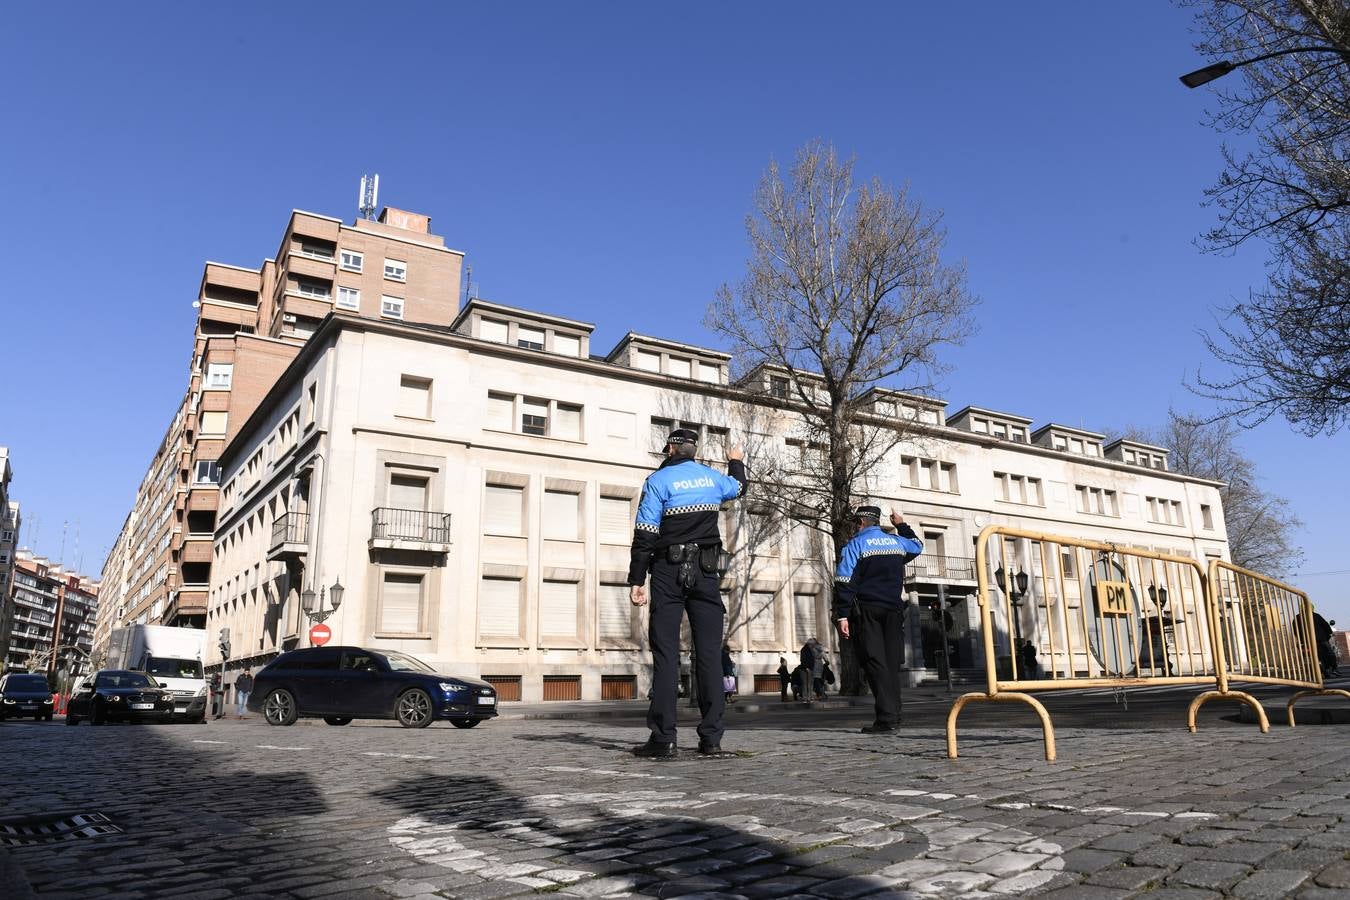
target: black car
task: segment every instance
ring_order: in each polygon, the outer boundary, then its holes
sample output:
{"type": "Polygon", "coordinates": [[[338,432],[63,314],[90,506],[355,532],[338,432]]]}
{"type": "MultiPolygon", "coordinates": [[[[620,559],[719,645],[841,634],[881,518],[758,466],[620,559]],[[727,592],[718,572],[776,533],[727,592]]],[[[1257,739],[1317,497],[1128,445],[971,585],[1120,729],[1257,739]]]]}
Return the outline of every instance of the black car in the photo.
{"type": "Polygon", "coordinates": [[[9,673],[0,678],[0,719],[30,717],[36,720],[51,720],[53,716],[53,696],[46,676],[38,673],[9,673]]]}
{"type": "Polygon", "coordinates": [[[83,718],[88,718],[91,725],[100,725],[110,721],[145,721],[170,722],[174,712],[174,698],[172,692],[143,672],[120,670],[103,670],[81,683],[67,705],[66,724],[74,727],[83,718]]]}
{"type": "Polygon", "coordinates": [[[329,725],[342,726],[357,718],[396,719],[403,727],[420,728],[445,718],[458,728],[470,728],[498,714],[495,688],[478,678],[442,675],[417,658],[397,651],[376,651],[353,647],[317,647],[285,652],[257,673],[247,709],[261,713],[270,725],[292,725],[298,717],[322,717],[329,725]]]}

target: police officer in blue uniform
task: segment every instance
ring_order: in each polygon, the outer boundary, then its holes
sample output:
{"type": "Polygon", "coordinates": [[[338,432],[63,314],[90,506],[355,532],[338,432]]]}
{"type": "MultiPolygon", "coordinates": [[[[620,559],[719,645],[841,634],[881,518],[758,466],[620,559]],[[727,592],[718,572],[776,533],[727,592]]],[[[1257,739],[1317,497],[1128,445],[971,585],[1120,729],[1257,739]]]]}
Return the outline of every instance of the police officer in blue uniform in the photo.
{"type": "Polygon", "coordinates": [[[698,727],[700,754],[720,756],[724,702],[720,661],[725,611],[718,587],[717,560],[721,546],[717,517],[722,503],[743,496],[747,484],[742,451],[728,450],[728,475],[696,462],[698,432],[676,428],[668,437],[665,462],[646,479],[637,513],[628,579],[631,603],[640,607],[648,602],[644,584],[651,576],[651,606],[649,636],[654,665],[652,693],[647,723],[651,734],[647,742],[632,751],[642,758],[672,758],[677,756],[676,715],[680,622],[688,614],[694,645],[701,721],[698,727]]]}
{"type": "Polygon", "coordinates": [[[874,724],[860,728],[864,734],[893,733],[900,720],[899,676],[903,661],[902,630],[904,607],[904,565],[922,552],[922,542],[897,512],[889,514],[897,534],[888,534],[879,527],[881,512],[878,506],[860,506],[855,510],[854,524],[858,531],[842,551],[835,579],[834,613],[841,634],[853,642],[858,659],[875,699],[874,724]]]}

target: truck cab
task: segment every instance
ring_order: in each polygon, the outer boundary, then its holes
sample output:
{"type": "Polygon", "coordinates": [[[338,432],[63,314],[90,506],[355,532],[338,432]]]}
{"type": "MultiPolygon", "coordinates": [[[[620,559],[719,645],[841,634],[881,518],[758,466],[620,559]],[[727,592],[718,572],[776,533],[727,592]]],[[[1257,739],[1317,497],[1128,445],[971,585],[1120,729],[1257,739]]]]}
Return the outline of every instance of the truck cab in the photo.
{"type": "Polygon", "coordinates": [[[144,672],[172,693],[174,701],[174,719],[200,723],[206,718],[207,688],[202,665],[202,654],[205,644],[205,630],[147,625],[132,625],[115,630],[111,636],[108,666],[144,672]]]}

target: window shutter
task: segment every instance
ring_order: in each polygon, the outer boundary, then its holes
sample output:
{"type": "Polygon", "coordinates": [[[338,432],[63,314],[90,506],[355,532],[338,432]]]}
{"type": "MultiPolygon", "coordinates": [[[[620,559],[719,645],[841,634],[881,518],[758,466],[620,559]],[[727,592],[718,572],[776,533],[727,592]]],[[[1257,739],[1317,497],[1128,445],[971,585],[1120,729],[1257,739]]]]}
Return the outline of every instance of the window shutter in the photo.
{"type": "Polygon", "coordinates": [[[554,352],[558,354],[573,357],[580,357],[580,340],[578,337],[556,334],[554,335],[554,352]]]}
{"type": "Polygon", "coordinates": [[[489,429],[507,431],[513,430],[514,418],[514,396],[495,394],[490,393],[488,399],[487,417],[485,427],[489,429]]]}
{"type": "Polygon", "coordinates": [[[681,358],[671,357],[669,361],[669,374],[673,376],[687,378],[691,377],[691,360],[681,358]]]}
{"type": "Polygon", "coordinates": [[[816,595],[805,593],[794,593],[793,597],[794,607],[794,645],[804,644],[809,638],[816,636],[817,621],[816,604],[816,595]]]}
{"type": "Polygon", "coordinates": [[[484,578],[479,593],[479,630],[483,636],[515,637],[519,635],[520,579],[506,579],[484,578]]]}
{"type": "Polygon", "coordinates": [[[638,350],[635,355],[636,368],[647,371],[654,372],[660,372],[661,359],[659,354],[653,353],[648,351],[638,350]]]}
{"type": "Polygon", "coordinates": [[[774,592],[752,591],[750,595],[751,603],[751,613],[749,633],[751,641],[771,643],[777,640],[777,632],[773,604],[774,592]]]}
{"type": "Polygon", "coordinates": [[[421,610],[422,576],[416,575],[389,573],[384,576],[380,621],[380,630],[384,632],[399,633],[419,633],[421,629],[421,610]]]}
{"type": "Polygon", "coordinates": [[[489,485],[486,488],[483,524],[484,532],[489,534],[520,535],[523,529],[522,512],[523,489],[517,487],[489,485]]]}
{"type": "Polygon", "coordinates": [[[700,362],[698,365],[699,380],[711,383],[720,383],[720,374],[719,367],[700,362]]]}
{"type": "Polygon", "coordinates": [[[600,501],[599,516],[600,542],[605,543],[630,544],[633,532],[633,522],[630,501],[622,498],[602,497],[600,501]]]}
{"type": "Polygon", "coordinates": [[[629,599],[629,589],[627,585],[615,584],[600,584],[599,589],[599,635],[600,639],[627,640],[632,638],[631,615],[632,605],[629,599]]]}
{"type": "Polygon", "coordinates": [[[487,319],[483,319],[480,323],[480,335],[482,339],[495,342],[506,343],[508,339],[508,327],[506,323],[487,319]]]}
{"type": "Polygon", "coordinates": [[[426,479],[409,476],[395,475],[391,477],[388,495],[388,504],[391,508],[410,510],[427,510],[427,503],[428,483],[426,479]]]}
{"type": "Polygon", "coordinates": [[[811,526],[794,522],[792,530],[792,554],[795,559],[813,559],[816,555],[816,546],[818,542],[817,532],[811,526]]]}
{"type": "Polygon", "coordinates": [[[540,597],[540,635],[575,637],[577,629],[578,584],[574,582],[545,581],[542,585],[540,597]]]}
{"type": "Polygon", "coordinates": [[[564,439],[575,440],[581,440],[581,407],[563,404],[558,404],[554,424],[554,431],[552,436],[564,439]]]}
{"type": "Polygon", "coordinates": [[[546,539],[561,540],[578,540],[579,494],[554,491],[546,491],[544,495],[543,514],[543,535],[546,539]]]}

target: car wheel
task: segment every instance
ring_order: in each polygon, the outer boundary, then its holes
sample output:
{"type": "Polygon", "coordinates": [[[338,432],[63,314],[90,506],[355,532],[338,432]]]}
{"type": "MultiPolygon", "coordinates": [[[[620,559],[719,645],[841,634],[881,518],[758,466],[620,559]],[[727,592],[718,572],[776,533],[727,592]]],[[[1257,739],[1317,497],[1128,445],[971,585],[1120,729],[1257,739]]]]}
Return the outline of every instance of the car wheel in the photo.
{"type": "Polygon", "coordinates": [[[104,724],[106,717],[98,704],[94,704],[91,708],[89,721],[91,726],[100,726],[104,724]]]}
{"type": "Polygon", "coordinates": [[[401,694],[396,704],[395,717],[403,727],[412,728],[424,728],[431,724],[434,717],[431,699],[427,692],[416,687],[401,694]]]}
{"type": "Polygon", "coordinates": [[[467,718],[457,718],[450,721],[457,728],[467,729],[475,727],[482,720],[467,718]]]}
{"type": "Polygon", "coordinates": [[[334,716],[325,716],[324,721],[331,726],[343,726],[347,725],[352,721],[352,717],[334,716]]]}
{"type": "Polygon", "coordinates": [[[262,709],[264,717],[269,725],[280,726],[288,726],[294,724],[298,714],[294,697],[290,692],[284,689],[275,689],[268,694],[264,700],[262,709]]]}

